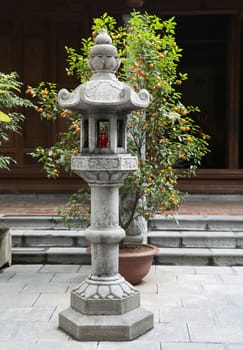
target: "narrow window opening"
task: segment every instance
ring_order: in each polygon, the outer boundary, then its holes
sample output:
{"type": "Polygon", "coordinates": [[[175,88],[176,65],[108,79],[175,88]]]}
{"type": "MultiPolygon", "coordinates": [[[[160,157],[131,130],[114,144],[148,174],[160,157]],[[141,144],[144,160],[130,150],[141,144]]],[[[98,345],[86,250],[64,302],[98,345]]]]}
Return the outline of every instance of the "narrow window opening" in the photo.
{"type": "Polygon", "coordinates": [[[121,148],[122,146],[123,148],[123,120],[117,120],[117,147],[121,148]]]}
{"type": "Polygon", "coordinates": [[[83,139],[84,137],[83,146],[84,148],[88,148],[89,146],[89,121],[87,120],[85,120],[83,124],[84,129],[83,132],[83,139]]]}
{"type": "Polygon", "coordinates": [[[108,121],[100,120],[97,123],[97,147],[102,148],[108,148],[109,146],[109,123],[108,121]]]}

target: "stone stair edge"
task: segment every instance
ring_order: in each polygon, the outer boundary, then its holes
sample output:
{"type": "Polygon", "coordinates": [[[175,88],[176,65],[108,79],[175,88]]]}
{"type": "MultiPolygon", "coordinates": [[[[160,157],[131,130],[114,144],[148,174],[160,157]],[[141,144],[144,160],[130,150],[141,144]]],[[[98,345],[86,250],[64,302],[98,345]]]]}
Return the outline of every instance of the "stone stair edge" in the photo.
{"type": "MultiPolygon", "coordinates": [[[[183,214],[176,214],[172,216],[166,216],[157,214],[148,221],[150,222],[157,221],[161,221],[168,222],[179,225],[180,221],[206,221],[210,220],[223,221],[243,221],[243,215],[217,215],[183,214]]],[[[20,220],[18,221],[32,220],[36,221],[41,220],[54,220],[61,221],[62,217],[61,215],[53,214],[42,214],[24,215],[20,215],[0,214],[0,221],[8,220],[6,221],[13,220],[20,220]]]]}
{"type": "Polygon", "coordinates": [[[149,221],[148,225],[149,231],[211,231],[243,231],[243,217],[241,216],[188,216],[184,216],[182,219],[179,217],[175,220],[166,219],[162,216],[158,216],[149,221]]]}
{"type": "Polygon", "coordinates": [[[229,248],[223,249],[225,248],[159,248],[159,252],[155,255],[187,255],[198,256],[202,255],[202,256],[206,255],[208,256],[219,255],[217,256],[223,255],[227,255],[231,256],[232,254],[238,256],[242,256],[243,258],[243,249],[239,248],[240,249],[229,248]]]}
{"type": "MultiPolygon", "coordinates": [[[[243,249],[221,249],[199,248],[160,248],[158,252],[154,257],[154,264],[161,265],[167,264],[172,265],[205,265],[228,266],[232,266],[243,265],[243,249]]],[[[80,263],[84,265],[90,264],[90,254],[88,254],[85,248],[13,248],[13,263],[57,263],[61,264],[70,263],[80,263]]]]}
{"type": "Polygon", "coordinates": [[[30,248],[23,247],[19,248],[12,248],[12,260],[14,264],[22,263],[25,264],[33,264],[37,263],[46,264],[77,264],[90,265],[91,261],[91,256],[87,253],[86,248],[73,247],[71,248],[64,247],[58,248],[59,247],[37,248],[30,248]]]}
{"type": "Polygon", "coordinates": [[[186,214],[177,214],[169,216],[167,216],[156,214],[153,218],[149,219],[150,222],[160,220],[168,222],[177,223],[177,221],[183,220],[187,220],[191,221],[196,219],[199,220],[205,221],[209,220],[213,220],[228,221],[229,219],[233,221],[243,221],[243,216],[241,215],[214,215],[186,214]]]}
{"type": "Polygon", "coordinates": [[[147,235],[149,239],[149,237],[174,238],[226,238],[243,238],[243,231],[223,231],[197,230],[183,230],[179,231],[167,230],[163,231],[163,230],[152,230],[147,232],[149,233],[147,235]]]}
{"type": "Polygon", "coordinates": [[[39,253],[39,252],[48,253],[46,254],[51,253],[61,254],[66,253],[73,254],[80,253],[84,253],[88,255],[90,255],[91,254],[87,253],[87,248],[85,247],[15,247],[11,249],[14,254],[15,252],[22,253],[28,252],[30,253],[34,252],[39,253]]]}
{"type": "Polygon", "coordinates": [[[0,217],[1,220],[5,219],[9,220],[13,219],[24,220],[28,219],[35,220],[44,220],[48,219],[61,220],[62,216],[61,215],[53,214],[42,214],[24,215],[18,214],[20,215],[14,214],[13,215],[7,214],[2,214],[0,217]]]}
{"type": "Polygon", "coordinates": [[[30,236],[34,235],[35,237],[46,236],[61,236],[70,237],[74,236],[76,237],[83,236],[84,234],[84,229],[79,230],[67,229],[19,229],[21,230],[15,229],[11,229],[11,232],[12,236],[30,236]]]}
{"type": "MultiPolygon", "coordinates": [[[[147,234],[148,237],[154,236],[163,237],[202,237],[200,236],[207,237],[215,237],[213,236],[220,237],[238,237],[243,236],[243,231],[212,231],[190,230],[149,230],[147,234]]],[[[18,236],[22,235],[29,236],[33,235],[36,236],[49,236],[47,235],[54,236],[80,236],[85,234],[85,229],[76,230],[72,229],[55,229],[57,230],[51,229],[10,229],[12,235],[18,236]]]]}
{"type": "Polygon", "coordinates": [[[159,252],[154,258],[155,264],[160,265],[179,265],[210,266],[243,266],[243,249],[221,249],[199,248],[164,248],[160,248],[159,252]]]}
{"type": "MultiPolygon", "coordinates": [[[[215,256],[239,256],[243,258],[243,249],[233,249],[211,248],[159,248],[159,250],[155,257],[165,256],[190,256],[195,257],[206,256],[210,257],[215,256]]],[[[53,254],[58,255],[75,255],[77,254],[89,256],[91,255],[87,252],[86,248],[80,247],[56,247],[44,248],[23,247],[19,248],[12,248],[12,254],[27,255],[49,255],[53,254]]]]}

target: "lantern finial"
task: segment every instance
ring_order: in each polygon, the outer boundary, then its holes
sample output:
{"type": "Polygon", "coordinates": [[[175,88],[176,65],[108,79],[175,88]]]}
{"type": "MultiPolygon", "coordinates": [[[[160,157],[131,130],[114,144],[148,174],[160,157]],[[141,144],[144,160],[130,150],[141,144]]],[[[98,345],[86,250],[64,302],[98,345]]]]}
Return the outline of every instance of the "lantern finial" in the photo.
{"type": "Polygon", "coordinates": [[[108,34],[106,29],[101,29],[99,33],[95,39],[95,46],[91,47],[90,56],[88,60],[88,64],[90,69],[93,73],[116,73],[120,65],[120,60],[117,56],[117,49],[112,44],[112,39],[108,34]]]}

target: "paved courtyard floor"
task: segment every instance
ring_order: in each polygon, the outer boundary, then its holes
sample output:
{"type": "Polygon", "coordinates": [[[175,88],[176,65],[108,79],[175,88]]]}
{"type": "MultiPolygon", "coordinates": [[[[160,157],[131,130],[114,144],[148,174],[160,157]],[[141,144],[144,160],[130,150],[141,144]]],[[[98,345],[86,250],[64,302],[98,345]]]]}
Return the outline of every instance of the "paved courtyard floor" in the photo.
{"type": "Polygon", "coordinates": [[[157,266],[153,266],[149,274],[137,288],[141,291],[141,303],[143,307],[153,311],[155,322],[154,329],[140,337],[130,342],[81,342],[74,340],[58,328],[58,313],[65,308],[70,305],[70,291],[80,283],[89,274],[90,266],[70,265],[15,265],[0,270],[0,350],[64,350],[68,349],[91,350],[146,350],[243,350],[243,267],[157,266]]]}

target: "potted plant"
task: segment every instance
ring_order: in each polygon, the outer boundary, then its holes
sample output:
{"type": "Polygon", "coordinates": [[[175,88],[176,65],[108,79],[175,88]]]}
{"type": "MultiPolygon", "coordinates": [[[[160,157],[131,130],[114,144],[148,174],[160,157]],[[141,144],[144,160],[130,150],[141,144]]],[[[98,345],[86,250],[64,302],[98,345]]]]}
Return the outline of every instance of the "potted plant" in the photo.
{"type": "MultiPolygon", "coordinates": [[[[190,115],[199,109],[191,106],[185,106],[182,102],[181,86],[187,78],[187,74],[178,72],[178,65],[182,55],[182,49],[178,47],[175,38],[175,29],[176,25],[174,17],[164,21],[156,16],[133,11],[126,27],[118,27],[115,19],[105,14],[100,18],[94,19],[92,36],[87,39],[83,39],[81,53],[77,53],[73,48],[66,47],[68,60],[67,76],[76,75],[81,82],[88,81],[90,74],[86,60],[94,38],[102,27],[107,29],[113,40],[113,44],[118,48],[122,63],[118,79],[124,80],[132,86],[137,91],[144,88],[150,92],[151,102],[147,110],[138,110],[129,114],[128,129],[128,147],[129,153],[138,157],[139,169],[126,179],[120,190],[121,204],[121,213],[120,224],[128,233],[132,231],[131,227],[135,222],[139,226],[145,226],[139,221],[142,216],[146,221],[157,213],[167,213],[172,210],[177,210],[182,200],[182,194],[177,187],[178,178],[194,175],[201,160],[208,152],[208,136],[203,133],[190,115]]],[[[40,113],[41,117],[53,120],[64,117],[67,121],[67,131],[59,135],[59,141],[50,148],[46,149],[40,146],[31,154],[43,164],[48,176],[55,178],[59,176],[62,166],[66,171],[70,171],[70,156],[79,154],[79,115],[67,110],[63,111],[57,106],[56,99],[57,90],[55,84],[42,82],[36,88],[28,87],[28,91],[36,100],[36,108],[40,113]]],[[[79,193],[76,198],[72,197],[69,204],[64,208],[64,220],[69,223],[78,218],[83,218],[83,204],[79,193]]],[[[138,235],[129,234],[131,239],[138,235]]]]}
{"type": "MultiPolygon", "coordinates": [[[[24,120],[24,116],[21,112],[17,112],[16,108],[23,107],[28,107],[32,106],[31,102],[28,100],[20,97],[19,94],[21,90],[22,83],[18,79],[17,73],[13,72],[8,74],[0,72],[0,146],[2,146],[8,142],[11,133],[19,133],[21,128],[21,124],[24,120]]],[[[10,233],[9,228],[1,225],[0,228],[0,267],[6,264],[11,265],[11,237],[10,233]]],[[[0,169],[5,170],[9,170],[11,162],[16,164],[16,161],[2,152],[0,154],[0,169]]]]}

